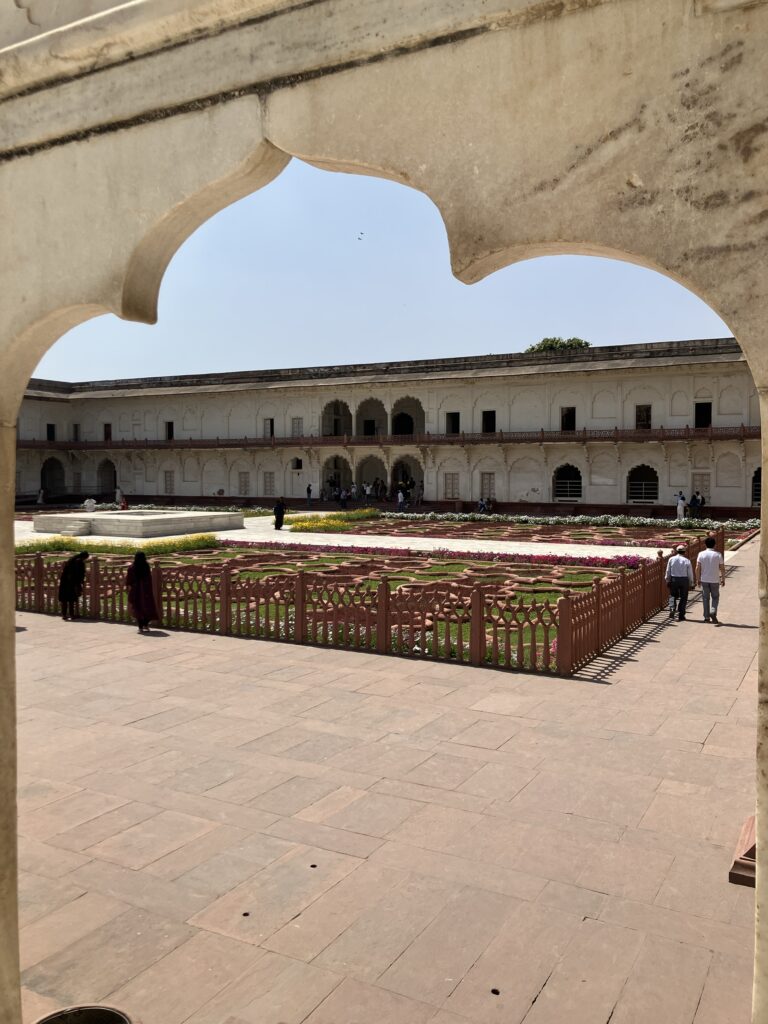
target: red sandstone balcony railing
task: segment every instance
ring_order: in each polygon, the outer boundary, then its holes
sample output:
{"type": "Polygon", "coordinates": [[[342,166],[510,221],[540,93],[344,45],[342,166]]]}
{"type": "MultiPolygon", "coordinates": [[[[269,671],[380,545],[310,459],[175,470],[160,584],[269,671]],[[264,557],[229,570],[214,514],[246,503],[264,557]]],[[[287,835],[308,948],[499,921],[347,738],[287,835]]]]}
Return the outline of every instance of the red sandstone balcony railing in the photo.
{"type": "Polygon", "coordinates": [[[227,448],[236,449],[343,447],[351,446],[360,447],[512,444],[594,442],[652,442],[698,440],[740,440],[761,438],[761,427],[737,425],[701,428],[610,429],[606,430],[586,429],[571,431],[499,431],[492,433],[385,435],[347,435],[255,438],[159,439],[144,439],[81,441],[18,439],[17,446],[22,449],[67,450],[127,450],[146,449],[175,450],[227,448]]]}

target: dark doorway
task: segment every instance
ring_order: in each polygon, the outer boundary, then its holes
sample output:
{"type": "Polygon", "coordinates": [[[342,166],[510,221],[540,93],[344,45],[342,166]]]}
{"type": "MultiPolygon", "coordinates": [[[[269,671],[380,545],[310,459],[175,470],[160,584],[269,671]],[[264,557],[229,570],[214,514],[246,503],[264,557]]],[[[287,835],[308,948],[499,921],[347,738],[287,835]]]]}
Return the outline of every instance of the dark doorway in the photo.
{"type": "Polygon", "coordinates": [[[496,433],[496,414],[495,410],[487,410],[482,412],[482,433],[496,433]]]}
{"type": "Polygon", "coordinates": [[[398,436],[413,435],[414,431],[414,422],[413,417],[409,414],[404,412],[400,412],[393,416],[392,423],[392,431],[393,435],[398,436]]]}
{"type": "Polygon", "coordinates": [[[582,476],[578,468],[567,464],[557,468],[553,476],[553,494],[554,500],[579,500],[582,496],[582,476]]]}
{"type": "Polygon", "coordinates": [[[52,458],[48,458],[43,464],[41,471],[41,481],[40,485],[48,498],[61,495],[65,492],[65,477],[63,465],[58,459],[52,458]]]}
{"type": "Polygon", "coordinates": [[[627,500],[631,502],[654,502],[658,500],[659,488],[658,474],[653,468],[646,465],[639,465],[630,470],[627,477],[627,500]]]}
{"type": "Polygon", "coordinates": [[[576,407],[561,407],[561,432],[572,432],[576,430],[576,407]]]}
{"type": "Polygon", "coordinates": [[[708,402],[695,402],[695,420],[694,425],[696,429],[709,428],[712,424],[712,401],[708,402]]]}
{"type": "Polygon", "coordinates": [[[445,431],[447,435],[455,435],[460,433],[460,412],[447,412],[445,415],[445,431]]]}

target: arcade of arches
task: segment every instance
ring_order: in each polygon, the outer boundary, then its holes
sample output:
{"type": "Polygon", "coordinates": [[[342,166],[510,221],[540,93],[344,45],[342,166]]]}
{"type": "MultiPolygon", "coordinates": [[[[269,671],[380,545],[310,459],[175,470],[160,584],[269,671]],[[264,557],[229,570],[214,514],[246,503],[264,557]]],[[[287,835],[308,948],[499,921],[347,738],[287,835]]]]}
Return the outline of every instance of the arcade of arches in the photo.
{"type": "MultiPolygon", "coordinates": [[[[290,5],[278,0],[173,0],[115,5],[106,0],[73,0],[68,4],[8,4],[0,15],[0,96],[4,109],[0,157],[0,275],[0,496],[0,935],[0,1020],[5,1024],[21,1021],[17,932],[12,514],[17,415],[26,384],[43,353],[71,326],[101,312],[153,323],[162,276],[172,254],[197,226],[225,205],[269,183],[294,155],[327,169],[382,175],[426,193],[443,216],[453,272],[469,284],[506,265],[543,254],[576,253],[619,257],[668,274],[709,302],[727,322],[745,354],[758,395],[768,391],[768,250],[764,231],[768,170],[765,104],[768,4],[748,0],[579,4],[541,8],[531,4],[382,0],[374,6],[328,0],[290,5]]],[[[768,540],[763,533],[761,566],[762,627],[758,719],[757,916],[753,1024],[768,1023],[768,717],[768,540]]],[[[351,410],[342,402],[323,419],[323,432],[335,437],[352,432],[351,410]]],[[[737,468],[752,485],[757,467],[746,467],[738,449],[722,466],[724,488],[737,468]]],[[[455,405],[426,410],[442,420],[440,433],[456,435],[455,405]]],[[[393,409],[392,430],[420,429],[411,409],[393,409]]],[[[639,474],[640,460],[631,486],[653,488],[651,473],[639,474]]],[[[452,474],[449,452],[435,470],[452,474]]],[[[348,462],[331,470],[352,478],[348,462]]]]}

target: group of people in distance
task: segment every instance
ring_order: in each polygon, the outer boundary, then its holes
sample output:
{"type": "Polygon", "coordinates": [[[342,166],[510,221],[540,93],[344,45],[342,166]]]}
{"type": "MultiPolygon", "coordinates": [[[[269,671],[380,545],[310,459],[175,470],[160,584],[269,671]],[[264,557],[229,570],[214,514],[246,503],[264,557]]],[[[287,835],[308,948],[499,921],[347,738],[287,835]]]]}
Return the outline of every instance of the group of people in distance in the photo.
{"type": "MultiPolygon", "coordinates": [[[[125,581],[128,590],[129,608],[137,623],[139,633],[149,633],[149,623],[159,619],[153,589],[151,568],[143,551],[137,551],[126,573],[125,581]]],[[[80,619],[79,603],[84,590],[85,580],[85,566],[90,554],[86,551],[81,551],[69,558],[63,566],[59,582],[58,597],[64,621],[80,619]]]]}
{"type": "Polygon", "coordinates": [[[680,490],[675,497],[676,516],[679,521],[689,516],[692,518],[700,518],[701,512],[707,502],[705,498],[697,489],[689,502],[680,490]]]}
{"type": "Polygon", "coordinates": [[[698,554],[695,569],[686,554],[687,548],[682,543],[676,547],[667,563],[665,578],[669,592],[669,616],[672,620],[676,615],[679,621],[685,621],[689,591],[697,586],[701,586],[704,618],[704,622],[719,623],[718,614],[720,590],[725,584],[724,560],[722,554],[716,550],[716,538],[711,534],[706,537],[704,550],[698,554]]]}

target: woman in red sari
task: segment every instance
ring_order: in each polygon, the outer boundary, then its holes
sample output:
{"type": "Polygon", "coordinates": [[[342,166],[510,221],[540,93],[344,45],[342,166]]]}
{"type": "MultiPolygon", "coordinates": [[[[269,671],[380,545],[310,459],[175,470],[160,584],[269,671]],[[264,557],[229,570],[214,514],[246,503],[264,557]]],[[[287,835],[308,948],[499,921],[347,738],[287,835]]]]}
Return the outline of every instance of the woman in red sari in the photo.
{"type": "Polygon", "coordinates": [[[149,632],[149,622],[159,618],[154,597],[151,570],[143,551],[139,551],[135,554],[133,564],[127,569],[126,582],[128,589],[129,607],[133,615],[137,620],[139,633],[149,632]]]}

